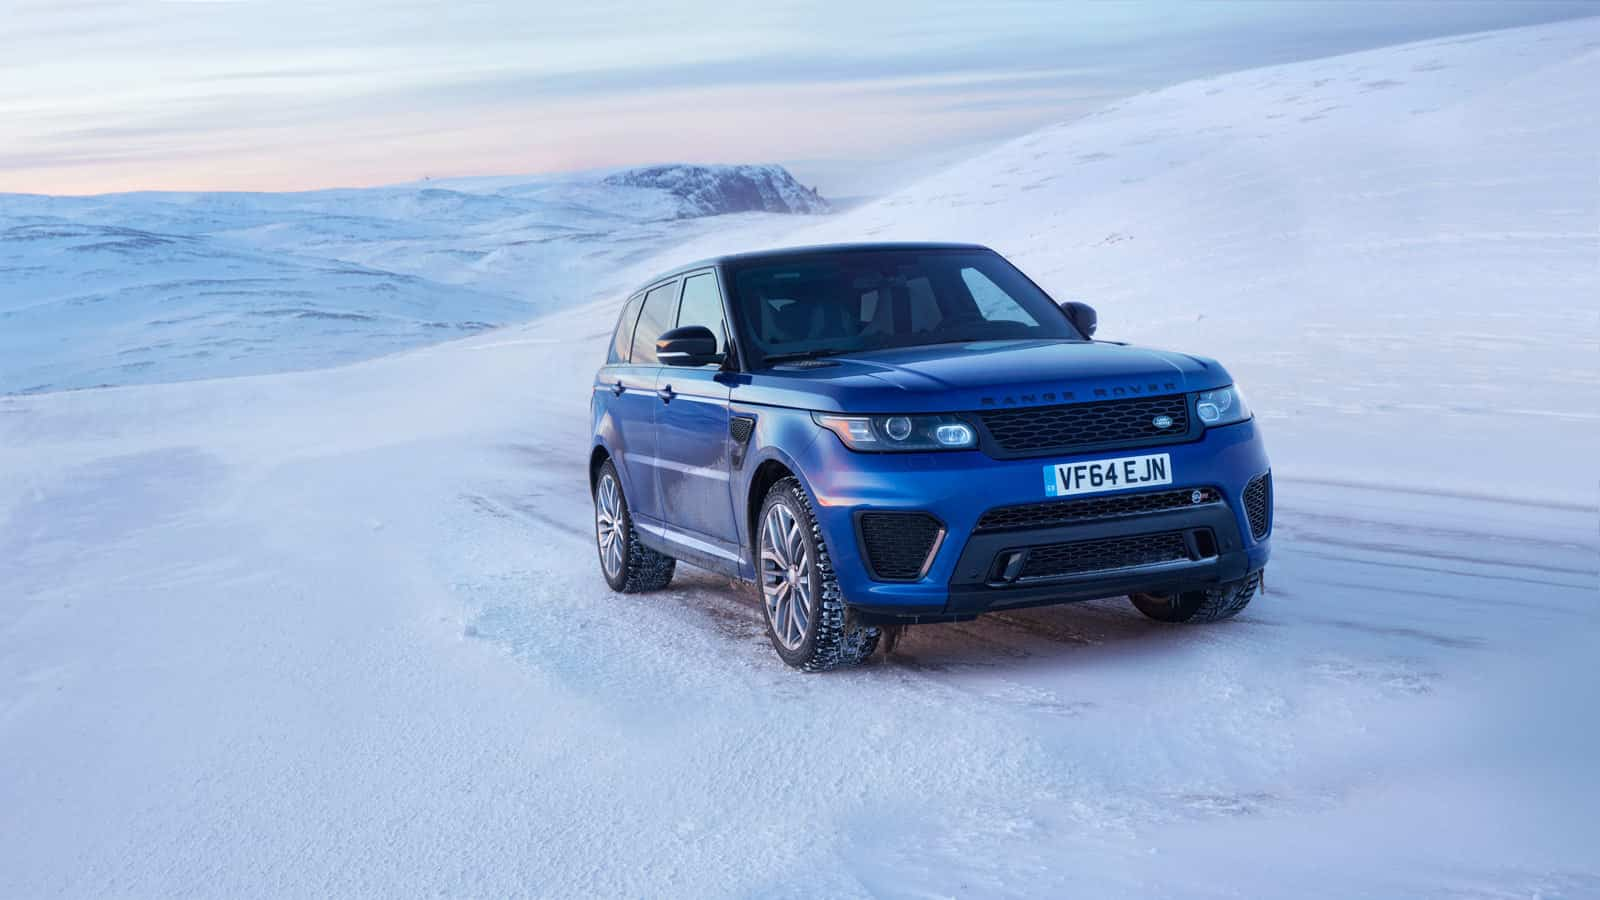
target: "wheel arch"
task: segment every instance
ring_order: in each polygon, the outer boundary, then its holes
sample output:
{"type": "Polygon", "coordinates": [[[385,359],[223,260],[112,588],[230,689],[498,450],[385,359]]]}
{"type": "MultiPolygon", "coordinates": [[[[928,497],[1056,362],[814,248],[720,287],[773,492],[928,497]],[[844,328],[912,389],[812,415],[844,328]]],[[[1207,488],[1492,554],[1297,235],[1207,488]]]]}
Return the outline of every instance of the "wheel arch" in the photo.
{"type": "Polygon", "coordinates": [[[597,487],[600,470],[605,462],[613,457],[603,443],[596,443],[591,451],[588,466],[588,478],[591,495],[597,487]]]}
{"type": "Polygon", "coordinates": [[[747,547],[746,561],[751,565],[753,578],[759,538],[758,530],[761,505],[772,486],[784,478],[792,477],[798,482],[810,501],[816,503],[816,496],[800,465],[786,453],[775,447],[767,446],[750,469],[751,475],[744,492],[743,525],[743,536],[747,547]]]}
{"type": "Polygon", "coordinates": [[[762,504],[773,485],[786,478],[799,477],[786,461],[776,457],[769,457],[761,462],[753,471],[747,492],[744,514],[744,529],[751,565],[755,565],[754,559],[759,542],[759,521],[762,504]]]}

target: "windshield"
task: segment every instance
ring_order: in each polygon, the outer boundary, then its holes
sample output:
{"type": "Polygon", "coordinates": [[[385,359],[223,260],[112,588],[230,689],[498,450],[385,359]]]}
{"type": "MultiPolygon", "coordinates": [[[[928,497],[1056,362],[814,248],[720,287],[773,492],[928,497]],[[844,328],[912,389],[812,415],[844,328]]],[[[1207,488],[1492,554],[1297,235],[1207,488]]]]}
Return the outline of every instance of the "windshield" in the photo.
{"type": "Polygon", "coordinates": [[[1049,298],[997,253],[981,251],[855,251],[749,262],[730,268],[732,295],[752,365],[781,359],[934,344],[1007,339],[1083,339],[1049,298]]]}

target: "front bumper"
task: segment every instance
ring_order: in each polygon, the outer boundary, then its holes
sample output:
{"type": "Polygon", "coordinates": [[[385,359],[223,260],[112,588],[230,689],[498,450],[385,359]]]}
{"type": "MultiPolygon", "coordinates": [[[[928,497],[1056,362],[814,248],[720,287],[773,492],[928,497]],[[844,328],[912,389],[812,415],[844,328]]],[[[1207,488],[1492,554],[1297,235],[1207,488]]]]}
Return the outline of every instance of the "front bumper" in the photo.
{"type": "Polygon", "coordinates": [[[1095,598],[1141,591],[1161,592],[1190,589],[1233,580],[1265,566],[1270,553],[1270,534],[1253,539],[1242,496],[1249,480],[1269,470],[1268,460],[1254,420],[1206,431],[1198,441],[1135,451],[1171,454],[1174,488],[1213,488],[1221,494],[1217,501],[1188,508],[1040,528],[973,533],[981,515],[996,507],[1043,502],[1042,476],[1044,465],[1129,455],[1123,450],[1016,460],[996,460],[978,451],[905,454],[871,454],[851,452],[829,433],[813,443],[801,463],[845,599],[857,612],[900,621],[936,621],[971,617],[984,611],[1095,598]],[[1209,532],[1209,540],[1187,558],[1034,579],[997,579],[996,558],[1013,549],[1157,533],[1181,533],[1193,549],[1195,535],[1209,532]],[[875,581],[862,549],[856,514],[868,511],[918,511],[937,517],[946,530],[922,576],[909,582],[875,581]]]}

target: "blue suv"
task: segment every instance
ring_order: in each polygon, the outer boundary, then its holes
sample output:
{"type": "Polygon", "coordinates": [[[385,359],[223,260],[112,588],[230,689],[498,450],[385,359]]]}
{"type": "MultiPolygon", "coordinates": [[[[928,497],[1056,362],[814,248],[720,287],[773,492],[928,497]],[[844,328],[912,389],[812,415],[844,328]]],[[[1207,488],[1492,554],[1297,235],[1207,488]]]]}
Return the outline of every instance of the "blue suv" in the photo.
{"type": "Polygon", "coordinates": [[[775,651],[791,666],[813,671],[860,662],[904,624],[961,621],[984,612],[1126,594],[1141,612],[1163,622],[1216,621],[1238,614],[1257,591],[1268,556],[1273,504],[1269,463],[1254,419],[1226,370],[1208,358],[1093,340],[1097,314],[1082,302],[1057,303],[1000,255],[980,245],[873,244],[799,248],[722,257],[683,267],[651,282],[627,301],[593,390],[590,472],[601,571],[614,591],[636,592],[667,587],[679,560],[756,583],[775,651]]]}

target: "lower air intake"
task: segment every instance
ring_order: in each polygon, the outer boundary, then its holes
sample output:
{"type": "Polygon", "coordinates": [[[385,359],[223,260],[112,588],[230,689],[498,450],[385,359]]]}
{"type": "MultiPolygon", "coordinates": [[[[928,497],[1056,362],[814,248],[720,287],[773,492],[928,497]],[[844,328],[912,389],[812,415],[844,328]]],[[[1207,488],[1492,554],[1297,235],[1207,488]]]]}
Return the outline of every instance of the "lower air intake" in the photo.
{"type": "Polygon", "coordinates": [[[1243,493],[1243,502],[1253,539],[1262,540],[1270,531],[1272,508],[1272,488],[1270,472],[1257,477],[1248,483],[1243,493]]]}
{"type": "Polygon", "coordinates": [[[922,577],[943,535],[944,528],[937,519],[925,513],[905,512],[865,512],[858,517],[863,552],[875,581],[913,581],[922,577]]]}
{"type": "Polygon", "coordinates": [[[1029,548],[1019,575],[1021,581],[1070,575],[1191,559],[1182,531],[1165,532],[1044,545],[1029,548]]]}
{"type": "Polygon", "coordinates": [[[1085,499],[1046,501],[991,509],[982,516],[975,530],[981,532],[1056,526],[1103,519],[1185,509],[1219,500],[1219,491],[1210,487],[1202,487],[1129,494],[1116,494],[1085,499]]]}

